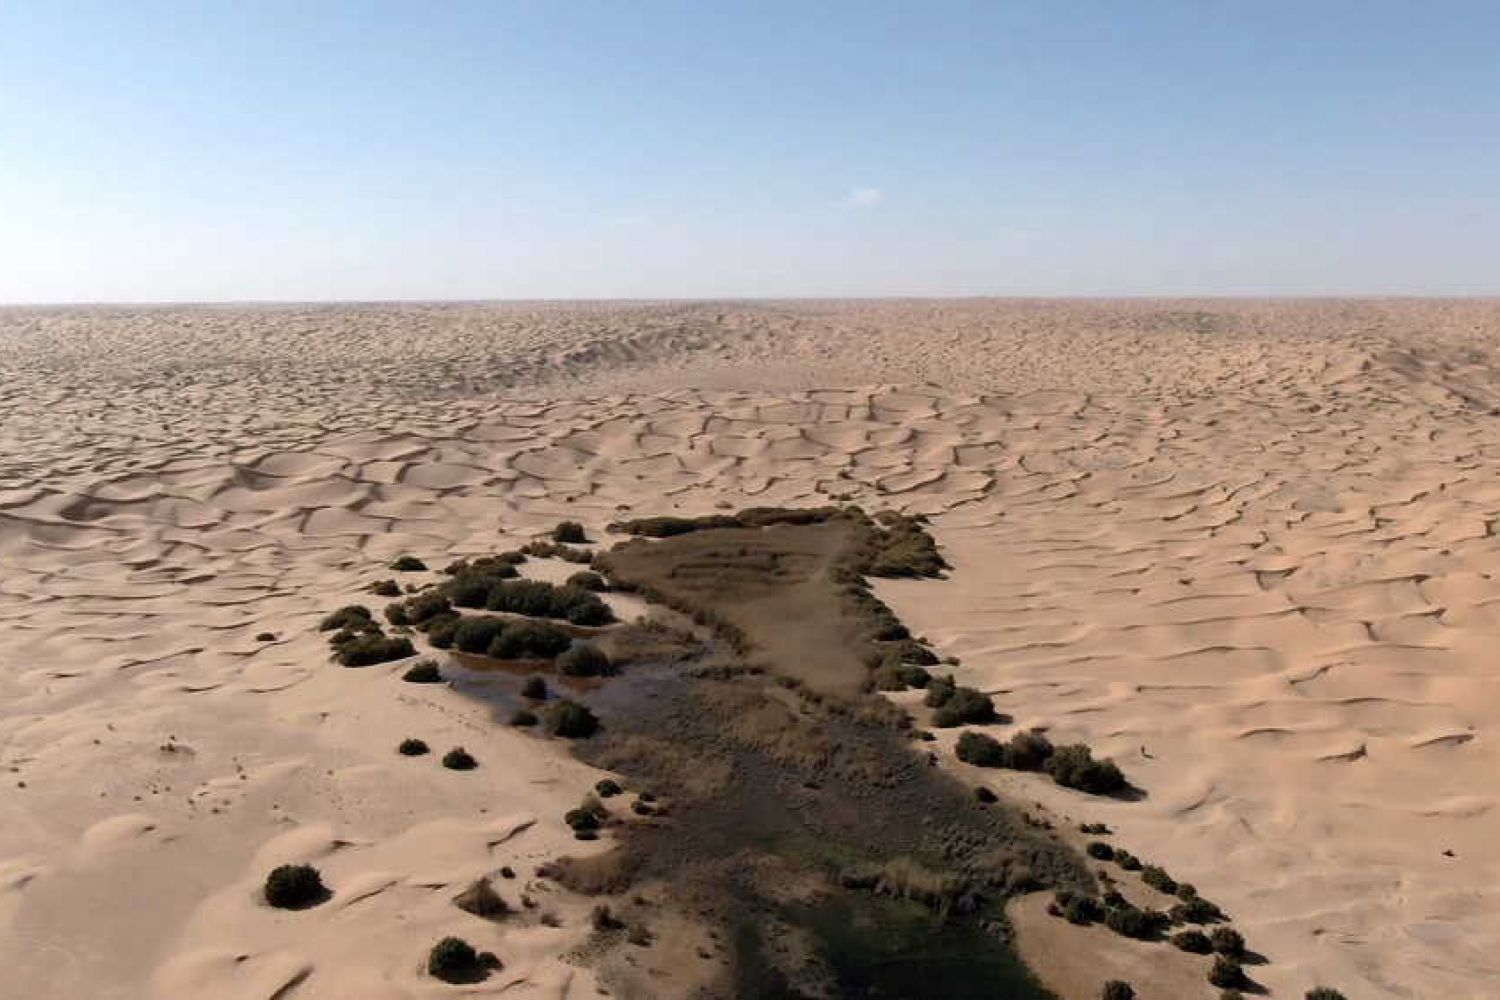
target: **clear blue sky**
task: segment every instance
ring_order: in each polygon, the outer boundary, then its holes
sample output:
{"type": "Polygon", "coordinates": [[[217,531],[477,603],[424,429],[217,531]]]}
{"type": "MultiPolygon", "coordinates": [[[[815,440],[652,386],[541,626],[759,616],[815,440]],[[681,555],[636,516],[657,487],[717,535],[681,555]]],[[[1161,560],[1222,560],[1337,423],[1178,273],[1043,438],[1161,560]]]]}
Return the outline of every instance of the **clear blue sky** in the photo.
{"type": "Polygon", "coordinates": [[[405,3],[88,3],[0,1],[0,302],[188,300],[735,296],[1500,293],[1500,5],[1491,3],[1273,2],[784,3],[650,2],[405,3]]]}

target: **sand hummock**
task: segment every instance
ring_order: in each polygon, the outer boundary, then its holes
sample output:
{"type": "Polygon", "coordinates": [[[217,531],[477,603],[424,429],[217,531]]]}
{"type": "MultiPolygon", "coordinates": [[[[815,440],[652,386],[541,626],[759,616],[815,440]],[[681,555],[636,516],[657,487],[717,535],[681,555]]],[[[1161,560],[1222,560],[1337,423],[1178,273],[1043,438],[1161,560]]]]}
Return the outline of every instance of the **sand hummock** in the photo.
{"type": "MultiPolygon", "coordinates": [[[[526,543],[573,519],[595,536],[620,517],[850,502],[926,515],[953,570],[945,581],[880,581],[875,592],[1014,720],[1112,756],[1144,794],[1134,801],[1082,796],[1035,774],[967,768],[936,742],[944,767],[1070,823],[1107,822],[1115,843],[1191,882],[1230,913],[1266,963],[1249,971],[1277,997],[1329,984],[1360,1000],[1486,996],[1500,975],[1500,855],[1492,813],[1500,703],[1492,652],[1499,621],[1500,303],[1481,301],[1167,301],[1131,300],[73,308],[0,310],[0,809],[0,994],[32,998],[422,999],[455,993],[422,971],[428,947],[455,933],[504,963],[464,996],[594,998],[601,983],[579,953],[594,904],[535,876],[547,860],[609,847],[578,843],[561,818],[603,775],[550,741],[496,723],[489,707],[446,684],[403,683],[404,662],[350,670],[331,664],[317,621],[379,580],[424,583],[446,562],[526,543]],[[274,911],[258,895],[272,866],[317,865],[333,896],[306,911],[274,911]],[[484,877],[514,913],[486,920],[454,907],[453,898],[484,877]],[[461,745],[480,763],[473,771],[447,771],[438,758],[461,745]],[[385,564],[408,552],[434,569],[400,574],[385,564]],[[430,744],[429,756],[396,753],[407,736],[430,744]]],[[[1063,1000],[1093,1000],[1104,967],[1079,969],[1066,930],[1029,900],[1013,913],[1023,952],[1063,1000]]],[[[1151,964],[1132,945],[1103,937],[1126,972],[1151,964]]],[[[539,563],[525,571],[565,576],[571,567],[539,563]]]]}

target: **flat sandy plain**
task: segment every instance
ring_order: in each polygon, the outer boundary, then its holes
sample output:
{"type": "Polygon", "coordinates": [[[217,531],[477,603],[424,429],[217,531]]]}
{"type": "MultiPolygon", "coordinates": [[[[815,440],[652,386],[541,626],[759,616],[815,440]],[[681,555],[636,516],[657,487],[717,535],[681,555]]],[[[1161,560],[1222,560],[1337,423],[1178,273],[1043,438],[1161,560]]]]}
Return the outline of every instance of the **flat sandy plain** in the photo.
{"type": "MultiPolygon", "coordinates": [[[[575,846],[560,816],[598,776],[557,745],[509,730],[447,686],[401,685],[392,670],[332,667],[315,623],[411,552],[436,564],[528,540],[566,516],[597,530],[622,513],[711,513],[716,505],[856,503],[926,513],[955,570],[948,581],[881,585],[880,595],[1016,720],[1112,755],[1147,795],[1138,802],[1087,799],[1029,774],[974,770],[964,776],[1063,816],[1109,822],[1118,844],[1164,866],[1226,908],[1269,963],[1252,971],[1278,997],[1333,984],[1354,1000],[1493,998],[1500,979],[1500,660],[1500,346],[1500,302],[1147,300],[326,306],[0,309],[0,997],[250,1000],[427,998],[455,993],[419,971],[430,942],[473,925],[448,899],[472,878],[510,864],[521,874],[502,893],[533,892],[558,921],[502,924],[485,939],[506,968],[464,995],[595,997],[594,974],[564,959],[586,937],[588,904],[530,880],[535,865],[575,846]],[[258,882],[270,864],[314,860],[335,888],[334,902],[291,918],[258,902],[258,882]],[[403,735],[470,749],[482,767],[462,775],[392,753],[403,735]]],[[[1068,1000],[1089,997],[1064,968],[1049,979],[1068,1000]]]]}

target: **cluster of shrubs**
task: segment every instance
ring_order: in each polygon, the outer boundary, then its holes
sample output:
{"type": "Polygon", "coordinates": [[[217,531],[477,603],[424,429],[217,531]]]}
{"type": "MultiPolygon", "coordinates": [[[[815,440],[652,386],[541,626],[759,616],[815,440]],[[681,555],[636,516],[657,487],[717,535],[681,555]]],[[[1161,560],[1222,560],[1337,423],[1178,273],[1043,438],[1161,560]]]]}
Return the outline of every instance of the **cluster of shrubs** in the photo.
{"type": "Polygon", "coordinates": [[[402,678],[405,682],[422,684],[441,683],[443,679],[441,672],[437,664],[428,658],[414,664],[403,673],[402,678]]]}
{"type": "Polygon", "coordinates": [[[593,589],[571,585],[558,586],[545,581],[516,579],[515,565],[497,557],[459,565],[451,577],[435,588],[421,592],[388,609],[387,616],[398,626],[431,627],[439,620],[457,617],[452,608],[479,609],[567,621],[575,625],[592,627],[605,625],[615,621],[613,613],[593,589]]]}
{"type": "Polygon", "coordinates": [[[1119,980],[1110,980],[1104,984],[1101,994],[1102,1000],[1134,1000],[1137,994],[1132,986],[1127,982],[1119,980]]]}
{"type": "Polygon", "coordinates": [[[608,531],[655,538],[667,538],[704,530],[732,528],[759,528],[779,524],[801,525],[823,523],[846,512],[837,507],[795,508],[754,507],[745,509],[734,515],[718,514],[698,517],[660,516],[629,520],[610,524],[608,531]]]}
{"type": "Polygon", "coordinates": [[[551,534],[553,541],[566,544],[582,544],[588,541],[586,533],[582,524],[576,521],[563,521],[555,526],[551,534]]]}
{"type": "MultiPolygon", "coordinates": [[[[1056,747],[1038,730],[1018,732],[1005,744],[985,734],[971,731],[962,734],[956,747],[956,754],[960,760],[978,766],[1045,772],[1059,785],[1098,795],[1116,794],[1129,786],[1124,777],[1112,760],[1095,760],[1088,747],[1081,744],[1056,747]]],[[[1117,857],[1116,852],[1111,851],[1110,857],[1117,857]]],[[[1109,847],[1101,844],[1097,850],[1109,847]]]]}
{"type": "Polygon", "coordinates": [[[956,685],[952,679],[947,677],[933,677],[927,686],[924,704],[936,709],[933,718],[933,726],[940,728],[950,728],[967,724],[982,724],[997,721],[997,715],[991,697],[972,688],[956,685]]]}
{"type": "Polygon", "coordinates": [[[491,616],[470,616],[436,624],[428,630],[428,639],[437,648],[455,648],[462,652],[487,656],[498,659],[550,659],[567,650],[572,642],[572,635],[563,628],[543,622],[507,619],[491,616]]]}
{"type": "Polygon", "coordinates": [[[325,617],[320,625],[320,630],[333,633],[328,639],[338,663],[350,667],[367,666],[413,656],[416,652],[409,639],[402,636],[386,636],[381,625],[374,620],[369,609],[361,605],[349,605],[325,617]]]}
{"type": "Polygon", "coordinates": [[[580,806],[568,811],[564,816],[564,821],[574,832],[576,838],[580,840],[595,840],[598,836],[598,830],[609,817],[609,811],[595,795],[589,794],[580,806]]]}
{"type": "Polygon", "coordinates": [[[555,541],[532,541],[519,550],[522,555],[540,558],[554,558],[578,564],[592,564],[595,554],[590,550],[555,541]]]}
{"type": "Polygon", "coordinates": [[[441,762],[444,767],[453,770],[465,771],[474,769],[479,766],[477,760],[462,747],[455,747],[445,754],[441,762]]]}
{"type": "Polygon", "coordinates": [[[905,515],[892,511],[881,511],[875,517],[875,523],[867,525],[859,544],[854,566],[865,576],[893,578],[938,577],[949,567],[938,551],[935,540],[927,530],[922,517],[905,515]]]}
{"type": "Polygon", "coordinates": [[[410,555],[400,555],[389,564],[389,568],[398,572],[418,572],[427,570],[425,562],[418,558],[410,555]]]}

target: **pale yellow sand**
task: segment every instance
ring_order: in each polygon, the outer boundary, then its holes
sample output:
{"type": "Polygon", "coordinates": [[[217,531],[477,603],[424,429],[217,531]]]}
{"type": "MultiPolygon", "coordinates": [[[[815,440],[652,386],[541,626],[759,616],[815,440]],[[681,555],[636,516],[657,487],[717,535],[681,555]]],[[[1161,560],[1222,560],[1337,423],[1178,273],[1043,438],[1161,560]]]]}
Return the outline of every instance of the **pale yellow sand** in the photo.
{"type": "Polygon", "coordinates": [[[0,310],[0,997],[420,998],[456,992],[419,973],[428,946],[450,932],[497,951],[507,967],[468,995],[594,997],[596,982],[564,955],[587,936],[587,903],[529,888],[563,926],[478,922],[447,902],[473,877],[512,864],[521,878],[497,885],[515,903],[538,863],[575,846],[560,818],[596,777],[555,745],[513,732],[449,688],[402,684],[391,666],[348,671],[329,664],[315,623],[408,551],[434,562],[513,545],[567,516],[596,529],[620,513],[849,500],[928,513],[956,571],[949,582],[883,585],[883,595],[1017,720],[1111,753],[1148,796],[1136,803],[1091,800],[1029,775],[960,771],[1079,821],[1108,821],[1119,842],[1220,902],[1272,963],[1251,971],[1280,997],[1323,982],[1358,998],[1489,998],[1500,973],[1500,846],[1493,809],[1497,774],[1500,474],[1499,304],[1434,302],[1237,303],[1140,301],[0,310]],[[269,865],[307,858],[326,871],[334,902],[294,915],[265,909],[255,891],[269,865]],[[404,735],[472,750],[482,767],[463,775],[393,753],[404,735]]]}

